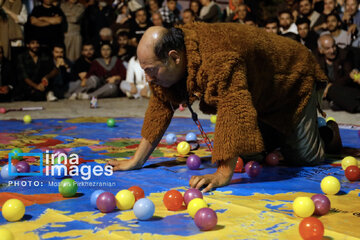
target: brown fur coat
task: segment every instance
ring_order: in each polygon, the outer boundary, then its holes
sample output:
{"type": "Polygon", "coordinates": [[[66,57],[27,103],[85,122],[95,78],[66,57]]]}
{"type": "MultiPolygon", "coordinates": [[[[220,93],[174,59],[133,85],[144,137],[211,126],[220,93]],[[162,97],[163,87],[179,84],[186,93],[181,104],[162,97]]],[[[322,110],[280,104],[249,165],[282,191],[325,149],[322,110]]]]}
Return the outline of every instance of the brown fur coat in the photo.
{"type": "Polygon", "coordinates": [[[264,150],[264,144],[258,125],[258,119],[266,123],[285,134],[290,133],[307,103],[316,82],[324,82],[328,80],[312,55],[304,46],[290,39],[267,33],[264,30],[249,26],[235,23],[220,23],[214,24],[196,23],[180,27],[184,30],[187,61],[187,79],[168,89],[155,85],[151,85],[153,92],[146,114],[142,131],[142,136],[149,141],[153,142],[164,134],[171,120],[174,111],[172,107],[185,101],[185,89],[190,97],[191,104],[195,99],[200,99],[200,109],[205,113],[217,113],[217,118],[212,161],[226,160],[244,154],[258,153],[264,150]]]}

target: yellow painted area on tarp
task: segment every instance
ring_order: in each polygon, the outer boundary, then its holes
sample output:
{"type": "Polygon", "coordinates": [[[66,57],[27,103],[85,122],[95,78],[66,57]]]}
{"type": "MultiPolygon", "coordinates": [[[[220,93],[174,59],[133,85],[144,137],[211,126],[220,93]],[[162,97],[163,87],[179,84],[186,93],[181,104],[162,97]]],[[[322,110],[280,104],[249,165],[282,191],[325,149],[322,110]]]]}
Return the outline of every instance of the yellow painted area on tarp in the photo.
{"type": "MultiPolygon", "coordinates": [[[[78,117],[80,118],[75,118],[66,120],[65,122],[70,123],[106,123],[109,118],[107,117],[78,117]]],[[[120,122],[124,121],[122,120],[116,120],[117,123],[120,122]]]]}

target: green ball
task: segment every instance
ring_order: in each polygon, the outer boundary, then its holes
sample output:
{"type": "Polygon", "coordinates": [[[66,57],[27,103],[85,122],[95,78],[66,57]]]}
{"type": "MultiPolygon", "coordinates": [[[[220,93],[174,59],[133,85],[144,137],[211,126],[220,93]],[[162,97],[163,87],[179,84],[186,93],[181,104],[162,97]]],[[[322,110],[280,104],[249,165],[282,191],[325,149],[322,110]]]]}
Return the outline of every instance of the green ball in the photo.
{"type": "Polygon", "coordinates": [[[15,148],[11,150],[11,153],[15,154],[13,155],[15,156],[11,158],[13,159],[22,160],[23,157],[18,155],[24,152],[19,148],[15,148]]]}
{"type": "Polygon", "coordinates": [[[72,179],[66,179],[62,180],[59,186],[59,191],[63,197],[72,197],[76,195],[78,187],[77,182],[72,179]]]}
{"type": "Polygon", "coordinates": [[[114,127],[115,125],[115,120],[113,118],[109,118],[107,121],[108,128],[109,127],[114,127]]]}

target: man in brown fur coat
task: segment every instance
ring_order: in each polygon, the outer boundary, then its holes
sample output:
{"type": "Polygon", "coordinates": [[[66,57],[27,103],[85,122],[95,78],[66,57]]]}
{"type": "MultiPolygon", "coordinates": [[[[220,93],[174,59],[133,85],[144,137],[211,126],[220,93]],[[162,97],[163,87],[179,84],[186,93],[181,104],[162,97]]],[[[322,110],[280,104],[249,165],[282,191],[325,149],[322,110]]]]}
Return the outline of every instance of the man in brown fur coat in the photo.
{"type": "Polygon", "coordinates": [[[320,163],[324,158],[324,146],[317,127],[317,92],[328,80],[312,55],[304,46],[290,39],[266,33],[264,30],[249,26],[229,23],[224,24],[220,23],[214,24],[196,23],[178,28],[167,29],[160,27],[153,27],[148,29],[139,43],[137,53],[141,66],[144,70],[153,93],[150,99],[142,130],[142,140],[133,158],[126,161],[111,161],[109,164],[114,166],[114,170],[125,170],[141,168],[161,139],[171,121],[174,111],[179,104],[192,103],[196,100],[200,100],[200,109],[205,113],[217,114],[212,161],[219,165],[215,173],[202,176],[193,176],[190,181],[190,186],[196,188],[207,186],[203,191],[229,184],[239,155],[245,156],[263,152],[267,147],[267,143],[274,143],[276,137],[286,159],[297,165],[312,165],[320,163]]]}

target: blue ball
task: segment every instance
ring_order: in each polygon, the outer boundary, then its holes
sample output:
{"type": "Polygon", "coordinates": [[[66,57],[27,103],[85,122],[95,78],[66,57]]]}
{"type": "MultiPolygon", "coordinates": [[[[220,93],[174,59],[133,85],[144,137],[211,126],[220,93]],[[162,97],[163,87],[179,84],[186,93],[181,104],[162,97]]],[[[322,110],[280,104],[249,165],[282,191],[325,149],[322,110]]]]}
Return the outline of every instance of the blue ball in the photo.
{"type": "Polygon", "coordinates": [[[51,174],[53,174],[52,177],[53,175],[56,179],[60,179],[65,177],[65,169],[67,172],[66,167],[66,166],[62,164],[56,164],[54,165],[53,165],[51,170],[51,174]]]}
{"type": "Polygon", "coordinates": [[[133,210],[136,217],[140,220],[147,220],[151,218],[154,214],[155,210],[155,206],[153,202],[150,199],[146,198],[140,198],[134,205],[133,210]]]}
{"type": "Polygon", "coordinates": [[[321,127],[326,126],[326,120],[322,117],[318,117],[317,122],[318,120],[318,127],[321,127]]]}
{"type": "Polygon", "coordinates": [[[94,191],[91,195],[90,202],[91,202],[91,206],[95,208],[97,208],[96,202],[99,195],[105,192],[104,190],[98,190],[94,191]]]}
{"type": "Polygon", "coordinates": [[[177,138],[175,134],[171,133],[169,133],[168,135],[167,133],[166,139],[166,143],[170,145],[174,144],[176,142],[177,138]]]}
{"type": "Polygon", "coordinates": [[[197,141],[197,137],[195,133],[191,132],[187,133],[186,137],[186,141],[197,141]]]}
{"type": "MultiPolygon", "coordinates": [[[[15,179],[17,177],[15,176],[10,176],[9,173],[9,164],[4,166],[3,166],[1,170],[1,175],[2,179],[9,180],[15,179]]],[[[11,173],[17,173],[17,170],[15,166],[13,166],[12,164],[10,169],[11,173]]]]}

